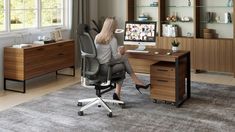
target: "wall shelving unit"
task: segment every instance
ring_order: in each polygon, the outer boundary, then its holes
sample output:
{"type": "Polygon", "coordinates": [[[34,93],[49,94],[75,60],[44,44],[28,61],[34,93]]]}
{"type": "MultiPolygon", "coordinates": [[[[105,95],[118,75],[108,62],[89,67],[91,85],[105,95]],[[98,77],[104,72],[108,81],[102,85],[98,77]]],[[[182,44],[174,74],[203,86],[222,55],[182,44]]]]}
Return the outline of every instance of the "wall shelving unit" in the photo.
{"type": "Polygon", "coordinates": [[[198,70],[204,70],[220,72],[224,72],[235,73],[235,46],[234,42],[235,34],[234,35],[235,27],[234,23],[235,23],[234,9],[235,0],[232,0],[233,3],[228,3],[230,0],[155,0],[158,4],[157,8],[148,6],[154,0],[147,2],[144,3],[146,7],[138,7],[144,0],[127,0],[127,20],[135,20],[136,22],[138,16],[142,13],[147,12],[156,19],[152,20],[157,22],[157,45],[152,48],[156,48],[171,49],[171,43],[175,38],[181,43],[180,48],[183,50],[187,50],[191,51],[191,65],[193,69],[198,70]],[[177,25],[178,29],[178,37],[167,37],[163,35],[163,31],[162,24],[172,24],[177,25]],[[229,13],[231,16],[231,22],[226,21],[225,13],[229,13]],[[174,22],[166,19],[170,16],[176,16],[177,20],[174,22]],[[190,18],[190,21],[186,22],[182,22],[181,20],[184,16],[190,18]],[[144,8],[152,8],[147,10],[144,8]],[[188,2],[190,1],[190,5],[188,2]]]}

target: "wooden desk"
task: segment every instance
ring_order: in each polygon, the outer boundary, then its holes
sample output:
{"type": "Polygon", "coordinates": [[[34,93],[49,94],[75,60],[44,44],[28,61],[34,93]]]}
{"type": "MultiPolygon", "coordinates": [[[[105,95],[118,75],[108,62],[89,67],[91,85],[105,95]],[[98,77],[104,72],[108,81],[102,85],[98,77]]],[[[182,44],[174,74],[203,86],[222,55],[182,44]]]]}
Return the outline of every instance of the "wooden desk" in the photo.
{"type": "Polygon", "coordinates": [[[147,48],[146,50],[150,52],[148,53],[143,53],[131,52],[127,53],[129,59],[130,58],[135,58],[139,59],[148,60],[159,62],[159,61],[168,62],[173,62],[175,66],[175,98],[176,96],[175,102],[175,106],[178,107],[186,100],[190,98],[191,94],[191,75],[190,71],[191,67],[190,62],[190,52],[188,51],[179,51],[175,53],[172,53],[172,51],[171,50],[161,49],[147,48]],[[184,76],[186,80],[187,84],[187,88],[185,97],[181,98],[180,97],[180,84],[179,86],[180,80],[180,76],[184,76]],[[179,67],[181,63],[186,63],[185,72],[186,70],[185,75],[179,75],[180,71],[179,67]],[[168,52],[171,52],[172,54],[171,55],[167,55],[168,52]]]}
{"type": "Polygon", "coordinates": [[[52,72],[56,72],[56,76],[58,74],[57,71],[66,68],[73,68],[73,75],[71,76],[75,76],[75,65],[74,58],[75,48],[74,41],[72,40],[69,40],[65,41],[60,41],[53,43],[43,45],[39,45],[33,44],[31,46],[23,48],[19,48],[7,47],[4,48],[4,90],[6,90],[25,93],[26,91],[25,86],[26,80],[32,79],[32,78],[52,72]],[[23,82],[23,91],[14,90],[6,88],[6,81],[8,80],[22,82],[23,82]]]}

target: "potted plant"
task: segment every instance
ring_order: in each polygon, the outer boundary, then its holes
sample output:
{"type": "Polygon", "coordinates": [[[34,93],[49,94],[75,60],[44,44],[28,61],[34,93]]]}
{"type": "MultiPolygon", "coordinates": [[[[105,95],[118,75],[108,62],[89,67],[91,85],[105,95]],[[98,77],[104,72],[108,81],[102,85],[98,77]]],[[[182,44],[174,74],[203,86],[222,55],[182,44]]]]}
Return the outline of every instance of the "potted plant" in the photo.
{"type": "Polygon", "coordinates": [[[179,49],[179,45],[181,44],[177,41],[175,40],[171,43],[172,45],[172,50],[173,52],[177,52],[179,49]]]}

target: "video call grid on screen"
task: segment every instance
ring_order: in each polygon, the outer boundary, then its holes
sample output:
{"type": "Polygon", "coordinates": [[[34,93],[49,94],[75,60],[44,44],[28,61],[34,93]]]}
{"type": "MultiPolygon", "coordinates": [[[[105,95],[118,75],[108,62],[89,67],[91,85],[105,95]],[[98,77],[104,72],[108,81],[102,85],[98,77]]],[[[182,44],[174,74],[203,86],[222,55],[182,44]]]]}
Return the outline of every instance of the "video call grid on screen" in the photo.
{"type": "Polygon", "coordinates": [[[156,22],[126,22],[125,27],[125,32],[124,41],[128,41],[145,42],[155,42],[156,36],[156,22]]]}

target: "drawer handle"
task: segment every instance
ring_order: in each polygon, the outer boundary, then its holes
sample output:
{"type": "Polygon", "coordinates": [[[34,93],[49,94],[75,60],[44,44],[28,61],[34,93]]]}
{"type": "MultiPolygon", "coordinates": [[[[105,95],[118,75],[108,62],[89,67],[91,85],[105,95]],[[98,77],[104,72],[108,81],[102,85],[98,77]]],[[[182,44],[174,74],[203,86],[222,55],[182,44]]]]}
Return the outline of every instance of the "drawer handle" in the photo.
{"type": "Polygon", "coordinates": [[[63,53],[59,53],[58,56],[63,56],[64,54],[63,53]]]}
{"type": "Polygon", "coordinates": [[[41,51],[44,50],[42,49],[44,48],[40,48],[36,50],[41,51]]]}
{"type": "Polygon", "coordinates": [[[57,45],[60,46],[64,46],[61,44],[57,45]]]}
{"type": "Polygon", "coordinates": [[[161,69],[156,69],[159,71],[165,71],[165,72],[169,70],[161,69]]]}
{"type": "Polygon", "coordinates": [[[159,82],[169,82],[166,80],[156,80],[159,82]]]}

